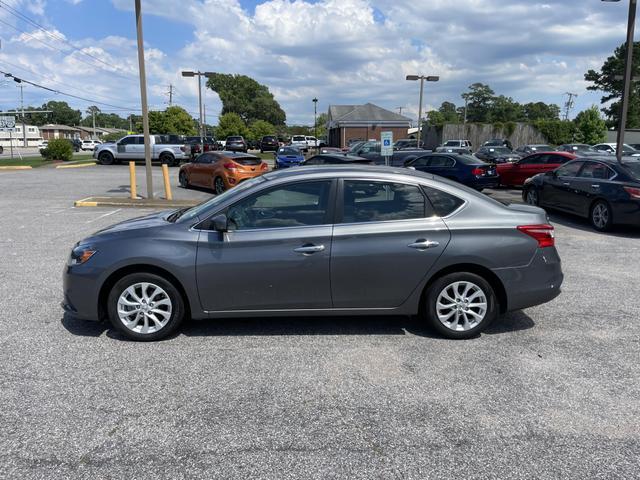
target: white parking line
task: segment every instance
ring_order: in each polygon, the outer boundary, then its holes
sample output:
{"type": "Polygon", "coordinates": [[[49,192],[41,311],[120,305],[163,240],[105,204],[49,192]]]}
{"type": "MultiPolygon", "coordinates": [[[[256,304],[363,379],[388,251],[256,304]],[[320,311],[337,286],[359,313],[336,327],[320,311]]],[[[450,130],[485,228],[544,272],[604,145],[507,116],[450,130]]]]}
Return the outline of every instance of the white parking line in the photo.
{"type": "Polygon", "coordinates": [[[99,220],[103,218],[114,214],[122,210],[123,209],[116,209],[116,210],[109,212],[86,222],[84,223],[91,223],[95,221],[99,220]]]}

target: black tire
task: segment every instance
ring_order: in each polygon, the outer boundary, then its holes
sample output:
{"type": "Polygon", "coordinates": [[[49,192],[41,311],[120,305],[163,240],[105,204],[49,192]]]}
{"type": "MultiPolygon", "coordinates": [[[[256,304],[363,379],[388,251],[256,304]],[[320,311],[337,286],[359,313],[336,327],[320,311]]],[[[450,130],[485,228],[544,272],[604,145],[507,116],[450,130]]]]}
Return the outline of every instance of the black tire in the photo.
{"type": "Polygon", "coordinates": [[[214,179],[214,183],[213,188],[217,196],[218,195],[223,193],[226,189],[224,182],[224,181],[221,177],[217,177],[214,179]]]}
{"type": "Polygon", "coordinates": [[[526,203],[533,206],[539,206],[540,204],[539,194],[538,190],[534,187],[528,187],[524,192],[523,196],[526,203]]]}
{"type": "Polygon", "coordinates": [[[98,162],[102,165],[112,165],[114,162],[114,155],[107,151],[103,151],[105,152],[101,152],[98,156],[98,162]]]}
{"type": "MultiPolygon", "coordinates": [[[[109,318],[113,326],[126,337],[133,340],[142,341],[153,341],[162,339],[167,337],[173,333],[178,329],[184,318],[185,314],[185,310],[183,298],[175,286],[164,278],[158,275],[149,273],[136,273],[125,276],[114,285],[109,294],[107,301],[107,309],[109,318]],[[169,318],[163,326],[150,333],[141,333],[127,327],[120,319],[118,312],[118,301],[121,295],[126,289],[140,283],[148,283],[161,288],[165,292],[169,300],[171,309],[169,318]]],[[[153,321],[147,320],[147,322],[151,328],[156,328],[153,321]]],[[[141,319],[138,323],[138,327],[143,327],[145,321],[141,319]]],[[[164,299],[164,293],[160,297],[150,298],[152,300],[159,298],[164,299]]],[[[158,318],[162,318],[162,315],[155,314],[158,318]]],[[[145,304],[153,306],[153,302],[145,304]]]]}
{"type": "MultiPolygon", "coordinates": [[[[490,284],[482,277],[476,274],[468,272],[457,272],[442,276],[434,281],[430,286],[425,299],[426,320],[442,336],[453,339],[465,339],[475,337],[491,324],[497,317],[499,310],[495,293],[490,284]],[[452,312],[450,326],[446,326],[438,317],[437,308],[438,299],[445,291],[450,292],[456,282],[466,282],[475,286],[484,296],[486,303],[483,317],[478,320],[471,316],[472,313],[478,314],[481,307],[469,307],[465,310],[464,297],[460,296],[460,303],[456,303],[457,297],[450,303],[456,308],[441,309],[445,316],[452,312]],[[462,329],[466,318],[473,318],[467,329],[462,329]],[[455,329],[453,325],[457,322],[459,329],[455,329]],[[473,325],[474,320],[477,324],[473,325]]],[[[470,302],[466,305],[474,305],[475,302],[470,302]]],[[[451,294],[447,293],[452,299],[451,294]]]]}
{"type": "Polygon", "coordinates": [[[3,146],[0,146],[0,153],[1,155],[4,151],[4,150],[3,146]]]}
{"type": "Polygon", "coordinates": [[[611,230],[613,226],[613,216],[610,205],[605,200],[597,200],[591,207],[589,217],[590,223],[595,230],[602,232],[606,232],[611,230]]]}
{"type": "Polygon", "coordinates": [[[174,156],[168,153],[164,153],[160,155],[159,159],[161,164],[166,164],[169,166],[174,166],[175,158],[174,156]]]}
{"type": "Polygon", "coordinates": [[[183,171],[182,170],[179,174],[179,183],[181,187],[186,189],[190,186],[186,173],[183,171]]]}

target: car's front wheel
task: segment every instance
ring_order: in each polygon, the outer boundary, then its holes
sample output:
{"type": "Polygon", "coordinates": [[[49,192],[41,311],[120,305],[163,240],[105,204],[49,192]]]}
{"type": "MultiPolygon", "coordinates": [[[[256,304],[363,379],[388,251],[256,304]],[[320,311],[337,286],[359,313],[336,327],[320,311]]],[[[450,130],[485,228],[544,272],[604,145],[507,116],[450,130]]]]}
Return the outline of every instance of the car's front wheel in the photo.
{"type": "Polygon", "coordinates": [[[114,285],[109,294],[107,308],[110,321],[115,328],[128,338],[135,340],[150,341],[159,340],[168,336],[175,332],[183,320],[185,310],[182,297],[174,285],[161,276],[149,273],[138,273],[125,276],[114,285]]]}
{"type": "Polygon", "coordinates": [[[112,165],[114,162],[114,156],[110,152],[104,151],[106,152],[101,152],[98,157],[98,162],[103,165],[112,165]]]}
{"type": "Polygon", "coordinates": [[[186,173],[183,171],[179,173],[179,183],[182,188],[189,188],[189,182],[186,173]]]}
{"type": "Polygon", "coordinates": [[[497,317],[498,309],[496,295],[490,284],[482,277],[476,274],[467,272],[459,272],[445,275],[439,278],[430,286],[426,299],[426,308],[427,318],[432,327],[445,337],[455,339],[464,339],[476,336],[488,326],[497,317]]]}

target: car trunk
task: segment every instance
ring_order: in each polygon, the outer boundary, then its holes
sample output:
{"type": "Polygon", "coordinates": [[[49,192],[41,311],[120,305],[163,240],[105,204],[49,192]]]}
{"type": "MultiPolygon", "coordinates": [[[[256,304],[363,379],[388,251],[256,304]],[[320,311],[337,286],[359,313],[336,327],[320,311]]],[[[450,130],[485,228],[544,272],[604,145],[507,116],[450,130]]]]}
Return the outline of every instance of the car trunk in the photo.
{"type": "Polygon", "coordinates": [[[252,157],[241,157],[237,158],[233,158],[232,161],[240,165],[250,167],[260,165],[262,162],[262,160],[258,158],[252,157]]]}

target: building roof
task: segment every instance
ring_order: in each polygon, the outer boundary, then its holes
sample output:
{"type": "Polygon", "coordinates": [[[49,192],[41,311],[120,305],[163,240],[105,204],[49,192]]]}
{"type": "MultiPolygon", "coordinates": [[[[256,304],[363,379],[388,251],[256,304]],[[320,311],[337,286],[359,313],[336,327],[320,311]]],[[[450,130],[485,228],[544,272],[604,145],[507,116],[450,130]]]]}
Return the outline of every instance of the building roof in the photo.
{"type": "Polygon", "coordinates": [[[342,126],[349,123],[372,123],[381,124],[390,123],[399,124],[409,127],[412,121],[407,117],[385,109],[371,103],[367,103],[363,105],[329,105],[328,122],[334,126],[342,126]]]}
{"type": "Polygon", "coordinates": [[[79,131],[79,129],[78,128],[65,125],[57,124],[47,124],[39,127],[41,131],[42,130],[58,130],[75,131],[79,131]]]}

